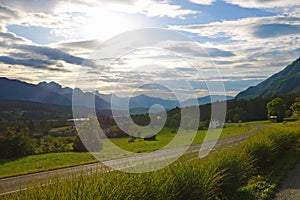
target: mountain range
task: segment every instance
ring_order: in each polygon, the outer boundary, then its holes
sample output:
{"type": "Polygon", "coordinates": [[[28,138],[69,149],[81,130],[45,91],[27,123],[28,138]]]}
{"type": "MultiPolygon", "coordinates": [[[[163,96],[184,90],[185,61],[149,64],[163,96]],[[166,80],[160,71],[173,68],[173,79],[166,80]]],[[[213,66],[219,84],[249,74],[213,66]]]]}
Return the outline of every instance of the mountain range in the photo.
{"type": "MultiPolygon", "coordinates": [[[[143,94],[138,96],[133,97],[129,99],[123,97],[119,97],[113,94],[102,94],[97,91],[95,93],[89,92],[84,92],[78,88],[73,89],[68,87],[63,87],[55,82],[41,82],[36,85],[28,83],[18,80],[13,80],[3,77],[0,80],[0,99],[9,100],[16,100],[36,102],[46,104],[62,105],[67,106],[72,106],[72,96],[74,91],[78,97],[81,101],[75,106],[90,107],[87,103],[91,98],[95,98],[95,106],[97,110],[110,110],[113,106],[113,108],[121,111],[126,109],[126,105],[129,100],[129,107],[132,113],[136,114],[148,112],[149,109],[152,105],[157,104],[162,105],[166,109],[171,109],[179,106],[178,101],[174,100],[169,100],[155,97],[151,97],[143,94]],[[114,98],[114,106],[110,103],[112,98],[114,98]]],[[[197,98],[199,105],[207,104],[211,102],[211,97],[209,96],[197,98]]],[[[182,103],[181,107],[193,106],[193,102],[196,100],[188,100],[182,103]]],[[[213,99],[217,101],[225,98],[222,96],[216,95],[213,99]]],[[[226,99],[231,99],[234,97],[226,96],[226,99]]]]}
{"type": "Polygon", "coordinates": [[[299,95],[300,93],[300,58],[296,60],[281,71],[273,75],[269,78],[255,86],[250,87],[246,90],[241,92],[236,96],[236,100],[247,99],[249,99],[259,97],[265,99],[272,98],[278,96],[290,94],[295,94],[299,95]]]}
{"type": "MultiPolygon", "coordinates": [[[[59,84],[52,82],[48,84],[44,82],[40,83],[37,85],[31,84],[17,80],[12,80],[5,78],[0,78],[0,99],[4,99],[19,100],[37,102],[46,104],[65,105],[72,105],[72,96],[73,90],[70,88],[62,88],[59,84]]],[[[110,104],[99,97],[97,95],[95,98],[95,105],[97,109],[110,109],[110,104]]],[[[83,100],[81,105],[75,105],[78,106],[90,106],[84,104],[84,100],[93,97],[93,93],[87,92],[82,92],[80,89],[76,88],[76,91],[79,97],[83,100]]]]}
{"type": "MultiPolygon", "coordinates": [[[[78,88],[73,89],[68,87],[63,87],[57,83],[53,82],[41,82],[38,84],[31,84],[18,80],[14,80],[0,77],[0,110],[2,114],[8,113],[6,117],[11,118],[18,116],[18,118],[30,118],[38,119],[42,116],[48,118],[54,118],[58,116],[71,116],[72,95],[74,91],[82,101],[85,102],[91,98],[95,98],[95,102],[97,113],[101,115],[111,115],[111,99],[114,98],[114,107],[119,115],[124,115],[126,109],[125,105],[128,99],[110,94],[102,94],[98,92],[93,93],[89,92],[84,92],[78,88]],[[14,112],[7,112],[14,109],[14,112]]],[[[257,85],[250,87],[236,96],[234,100],[243,100],[254,99],[258,97],[262,99],[269,99],[278,96],[290,94],[294,96],[300,95],[300,57],[284,69],[257,85]]],[[[140,95],[131,98],[129,102],[130,110],[130,114],[140,114],[149,112],[149,108],[155,104],[159,104],[163,106],[168,110],[179,106],[179,102],[172,100],[168,100],[144,95],[140,95]]],[[[199,98],[196,100],[190,99],[184,102],[181,107],[193,106],[195,101],[202,105],[211,103],[211,99],[218,101],[224,99],[229,100],[234,97],[229,96],[207,96],[199,98]]],[[[80,108],[84,109],[91,106],[84,103],[77,105],[80,108]]]]}

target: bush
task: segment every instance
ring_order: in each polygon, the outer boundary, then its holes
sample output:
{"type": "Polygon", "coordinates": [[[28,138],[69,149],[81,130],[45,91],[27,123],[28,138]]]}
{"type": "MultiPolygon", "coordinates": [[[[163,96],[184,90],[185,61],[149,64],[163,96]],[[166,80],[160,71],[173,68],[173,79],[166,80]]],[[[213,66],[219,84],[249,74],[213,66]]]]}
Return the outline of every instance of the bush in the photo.
{"type": "Polygon", "coordinates": [[[244,145],[242,147],[248,154],[252,156],[255,161],[255,166],[260,170],[267,170],[271,163],[274,161],[275,157],[274,153],[276,148],[272,140],[268,137],[265,137],[263,136],[258,139],[244,143],[244,145]]]}
{"type": "Polygon", "coordinates": [[[68,138],[61,137],[61,138],[50,136],[45,136],[41,138],[40,137],[39,146],[37,149],[38,149],[36,153],[46,153],[59,152],[63,152],[70,151],[68,144],[70,143],[70,139],[68,138]]]}
{"type": "Polygon", "coordinates": [[[210,121],[208,120],[204,121],[199,122],[199,125],[198,130],[207,130],[209,127],[210,121]]]}
{"type": "Polygon", "coordinates": [[[136,138],[132,136],[131,136],[129,140],[128,139],[128,143],[132,143],[136,141],[135,140],[136,138]]]}
{"type": "Polygon", "coordinates": [[[266,200],[273,199],[276,188],[276,184],[269,183],[268,180],[260,175],[252,177],[246,186],[240,188],[239,191],[239,199],[248,200],[254,200],[252,199],[259,200],[266,200]]]}

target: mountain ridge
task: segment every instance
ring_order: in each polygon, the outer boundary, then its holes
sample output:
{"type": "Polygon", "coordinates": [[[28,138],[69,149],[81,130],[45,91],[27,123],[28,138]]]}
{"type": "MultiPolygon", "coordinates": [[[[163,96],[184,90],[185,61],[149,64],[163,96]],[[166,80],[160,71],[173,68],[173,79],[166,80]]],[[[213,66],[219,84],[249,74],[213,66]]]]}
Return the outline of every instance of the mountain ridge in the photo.
{"type": "MultiPolygon", "coordinates": [[[[48,82],[43,81],[37,84],[33,84],[22,81],[15,79],[9,79],[5,77],[0,77],[0,99],[7,99],[16,100],[37,102],[46,104],[63,105],[68,106],[72,105],[73,92],[75,92],[78,99],[80,99],[80,104],[75,106],[92,107],[87,103],[91,102],[91,98],[95,98],[96,109],[104,110],[108,110],[115,109],[122,111],[127,109],[127,104],[129,100],[129,108],[138,112],[147,111],[152,105],[157,104],[161,105],[167,109],[171,109],[180,106],[178,100],[172,100],[164,99],[156,97],[148,96],[144,94],[132,97],[129,99],[125,97],[119,97],[113,94],[102,94],[97,91],[93,92],[84,92],[78,88],[73,89],[68,87],[63,87],[59,84],[53,81],[46,83],[48,82]],[[114,105],[111,105],[112,97],[114,105]]],[[[215,95],[217,96],[212,98],[209,96],[201,97],[197,99],[199,105],[203,105],[211,102],[211,99],[225,99],[220,95],[215,95]]],[[[191,99],[184,102],[180,107],[195,106],[192,102],[196,101],[191,99]]],[[[230,99],[233,97],[227,96],[226,99],[230,99]]]]}
{"type": "Polygon", "coordinates": [[[269,77],[269,78],[255,86],[250,87],[244,91],[240,92],[235,98],[236,100],[249,99],[257,97],[264,98],[264,99],[282,95],[289,94],[293,93],[300,94],[300,57],[294,61],[286,67],[281,71],[269,77]]]}

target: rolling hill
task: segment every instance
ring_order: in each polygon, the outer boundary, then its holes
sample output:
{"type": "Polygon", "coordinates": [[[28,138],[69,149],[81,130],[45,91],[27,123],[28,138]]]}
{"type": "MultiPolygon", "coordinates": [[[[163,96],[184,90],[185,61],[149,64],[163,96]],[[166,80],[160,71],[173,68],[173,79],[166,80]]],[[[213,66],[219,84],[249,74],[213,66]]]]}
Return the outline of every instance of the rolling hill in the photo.
{"type": "Polygon", "coordinates": [[[292,94],[300,94],[300,58],[296,59],[293,63],[289,65],[283,70],[267,79],[256,86],[249,87],[248,89],[240,93],[236,96],[236,100],[247,99],[251,99],[257,97],[259,97],[265,99],[283,95],[292,94]]]}

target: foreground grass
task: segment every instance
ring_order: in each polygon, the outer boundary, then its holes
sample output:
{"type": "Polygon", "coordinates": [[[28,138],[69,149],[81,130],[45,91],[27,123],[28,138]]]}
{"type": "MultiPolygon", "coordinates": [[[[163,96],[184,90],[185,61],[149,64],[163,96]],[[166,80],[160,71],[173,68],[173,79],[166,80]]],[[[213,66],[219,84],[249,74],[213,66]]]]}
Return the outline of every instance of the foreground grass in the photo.
{"type": "MultiPolygon", "coordinates": [[[[21,158],[0,160],[0,178],[30,173],[44,171],[83,164],[95,162],[97,160],[88,153],[63,152],[61,153],[53,153],[37,155],[28,156],[21,158]]],[[[145,141],[142,139],[138,139],[133,143],[128,143],[129,138],[121,138],[111,139],[115,144],[124,149],[129,151],[141,153],[144,152],[148,152],[160,149],[170,142],[175,135],[170,129],[163,129],[157,136],[157,141],[145,141]]],[[[232,137],[238,135],[254,130],[254,126],[244,126],[240,127],[237,125],[227,125],[227,128],[223,128],[222,134],[220,138],[232,137]]],[[[196,136],[193,144],[197,144],[203,142],[206,132],[205,130],[200,130],[196,136]]],[[[110,152],[103,153],[110,158],[110,152]]],[[[105,160],[108,158],[104,157],[101,159],[105,160]]]]}
{"type": "Polygon", "coordinates": [[[197,199],[228,199],[263,200],[272,199],[280,182],[289,166],[296,163],[299,157],[299,150],[300,128],[300,124],[290,124],[288,125],[277,125],[261,131],[255,136],[236,147],[213,152],[208,156],[203,159],[199,159],[183,162],[178,162],[168,167],[161,170],[149,173],[135,174],[130,174],[116,171],[108,173],[101,171],[91,175],[84,173],[78,175],[74,175],[69,179],[58,179],[53,181],[51,185],[41,186],[38,184],[34,187],[24,192],[18,193],[4,197],[6,199],[94,199],[155,199],[172,199],[176,200],[197,199]]]}

